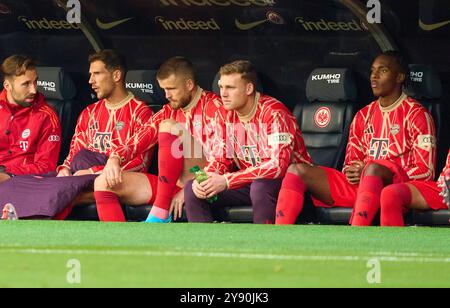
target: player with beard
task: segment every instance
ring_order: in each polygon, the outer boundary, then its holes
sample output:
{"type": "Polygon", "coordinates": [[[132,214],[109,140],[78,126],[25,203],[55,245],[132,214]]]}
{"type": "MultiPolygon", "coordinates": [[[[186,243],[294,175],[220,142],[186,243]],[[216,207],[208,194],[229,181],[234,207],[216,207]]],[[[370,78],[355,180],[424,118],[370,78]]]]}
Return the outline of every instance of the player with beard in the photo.
{"type": "Polygon", "coordinates": [[[303,164],[291,166],[289,172],[284,180],[277,207],[277,224],[293,224],[302,209],[306,190],[312,194],[315,206],[331,206],[354,207],[351,223],[354,226],[369,226],[380,209],[380,197],[383,186],[415,180],[425,181],[433,179],[436,159],[435,128],[432,117],[422,105],[402,92],[402,87],[407,74],[407,66],[398,52],[388,51],[378,56],[373,63],[370,76],[373,93],[378,99],[357,113],[351,126],[343,172],[328,168],[303,164]]]}
{"type": "Polygon", "coordinates": [[[0,183],[15,175],[38,174],[44,174],[54,171],[56,168],[61,146],[61,128],[59,118],[52,108],[47,104],[43,95],[37,92],[37,83],[38,77],[34,60],[26,56],[14,55],[5,60],[1,66],[1,72],[4,79],[3,83],[4,89],[0,95],[0,183]]]}
{"type": "MultiPolygon", "coordinates": [[[[79,117],[71,144],[69,153],[63,164],[58,167],[58,177],[77,176],[102,173],[108,157],[117,149],[130,142],[133,137],[153,115],[151,108],[141,101],[136,99],[133,94],[127,91],[125,85],[125,77],[127,69],[125,60],[122,55],[113,50],[103,50],[89,56],[90,70],[90,76],[89,83],[97,95],[99,101],[83,110],[79,117]],[[81,155],[86,157],[87,167],[81,170],[72,164],[76,155],[78,164],[81,155]]],[[[142,172],[147,170],[151,161],[152,149],[148,148],[138,153],[131,159],[123,161],[123,168],[126,170],[142,172]]],[[[83,200],[95,201],[91,192],[90,196],[85,195],[83,200]]]]}
{"type": "Polygon", "coordinates": [[[95,182],[95,193],[98,212],[109,211],[115,211],[120,219],[110,219],[103,217],[103,221],[124,221],[120,202],[130,205],[154,204],[146,222],[153,223],[165,223],[181,217],[184,200],[183,188],[185,183],[194,177],[188,170],[197,165],[202,168],[206,165],[207,159],[214,130],[223,123],[224,110],[220,99],[216,94],[204,90],[197,85],[193,64],[188,59],[181,57],[174,57],[162,64],[157,73],[157,79],[161,88],[165,91],[168,103],[157,113],[152,118],[135,137],[130,144],[117,149],[109,160],[103,174],[95,182]],[[158,158],[159,175],[126,172],[122,172],[123,161],[134,156],[134,153],[143,151],[154,146],[157,142],[159,147],[158,158]]]}

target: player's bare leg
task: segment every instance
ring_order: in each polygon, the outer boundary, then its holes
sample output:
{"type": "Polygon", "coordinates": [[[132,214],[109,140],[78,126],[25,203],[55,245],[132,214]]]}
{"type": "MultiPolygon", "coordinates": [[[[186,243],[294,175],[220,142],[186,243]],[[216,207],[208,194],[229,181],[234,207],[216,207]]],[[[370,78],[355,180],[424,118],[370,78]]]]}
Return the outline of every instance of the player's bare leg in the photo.
{"type": "Polygon", "coordinates": [[[146,174],[142,173],[132,172],[124,172],[122,176],[122,183],[113,188],[109,187],[104,176],[100,175],[95,182],[95,191],[99,191],[110,192],[114,193],[119,199],[121,203],[132,206],[136,206],[145,205],[152,199],[153,195],[153,191],[148,178],[146,174]]]}
{"type": "Polygon", "coordinates": [[[73,204],[75,206],[80,206],[87,205],[95,203],[95,199],[94,192],[92,191],[87,191],[89,192],[85,192],[81,193],[74,199],[73,204]]]}
{"type": "Polygon", "coordinates": [[[0,173],[0,184],[10,179],[10,176],[9,175],[4,173],[0,173]]]}
{"type": "Polygon", "coordinates": [[[158,164],[159,168],[158,183],[158,193],[152,210],[146,222],[167,222],[171,220],[170,215],[171,211],[175,213],[174,217],[181,216],[181,212],[184,202],[184,195],[182,189],[187,182],[193,179],[193,175],[188,171],[193,167],[197,165],[202,169],[206,164],[206,160],[202,148],[185,128],[177,122],[173,120],[166,120],[161,123],[159,127],[159,145],[158,164]],[[174,193],[180,189],[179,193],[174,193]]]}
{"type": "Polygon", "coordinates": [[[330,188],[326,171],[321,168],[316,166],[312,166],[305,164],[297,164],[299,165],[294,165],[288,169],[288,172],[292,173],[300,177],[307,189],[316,199],[320,200],[326,204],[333,205],[334,201],[331,195],[330,188]]]}
{"type": "Polygon", "coordinates": [[[183,159],[183,167],[181,175],[177,184],[178,186],[183,187],[188,181],[193,180],[194,176],[190,171],[193,167],[198,166],[202,169],[206,166],[207,162],[202,147],[191,135],[184,127],[177,122],[172,120],[166,120],[161,123],[159,132],[163,132],[170,133],[175,136],[178,136],[178,144],[182,143],[183,153],[182,151],[183,159]]]}
{"type": "Polygon", "coordinates": [[[332,205],[334,202],[331,195],[330,187],[326,171],[318,167],[305,164],[296,164],[289,167],[281,188],[277,205],[276,214],[276,224],[294,224],[303,207],[304,199],[304,195],[306,191],[310,192],[315,198],[327,204],[332,205]]]}

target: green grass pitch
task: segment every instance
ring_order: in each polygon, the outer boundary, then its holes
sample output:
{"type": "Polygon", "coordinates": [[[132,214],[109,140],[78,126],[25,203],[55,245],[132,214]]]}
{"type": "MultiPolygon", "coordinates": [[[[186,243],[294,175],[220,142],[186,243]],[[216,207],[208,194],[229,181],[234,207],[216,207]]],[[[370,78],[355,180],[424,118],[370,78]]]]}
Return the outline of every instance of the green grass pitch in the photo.
{"type": "Polygon", "coordinates": [[[237,224],[155,224],[131,223],[122,224],[89,222],[22,221],[2,221],[0,225],[0,287],[136,287],[191,288],[234,288],[361,287],[450,287],[450,228],[354,228],[338,226],[276,226],[237,224]]]}

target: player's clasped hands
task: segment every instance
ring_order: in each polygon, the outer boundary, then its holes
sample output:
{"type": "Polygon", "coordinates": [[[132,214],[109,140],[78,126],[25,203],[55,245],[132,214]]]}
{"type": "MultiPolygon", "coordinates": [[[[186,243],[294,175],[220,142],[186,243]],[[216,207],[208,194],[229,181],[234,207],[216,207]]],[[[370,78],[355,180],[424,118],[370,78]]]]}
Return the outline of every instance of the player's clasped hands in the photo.
{"type": "Polygon", "coordinates": [[[346,169],[345,174],[350,184],[351,184],[355,185],[360,183],[361,176],[365,165],[363,162],[359,161],[354,164],[346,169]]]}
{"type": "Polygon", "coordinates": [[[206,172],[209,177],[205,182],[199,183],[194,179],[193,186],[193,191],[197,198],[205,200],[206,199],[211,198],[226,190],[227,188],[227,183],[225,178],[223,175],[219,175],[215,173],[206,172]]]}

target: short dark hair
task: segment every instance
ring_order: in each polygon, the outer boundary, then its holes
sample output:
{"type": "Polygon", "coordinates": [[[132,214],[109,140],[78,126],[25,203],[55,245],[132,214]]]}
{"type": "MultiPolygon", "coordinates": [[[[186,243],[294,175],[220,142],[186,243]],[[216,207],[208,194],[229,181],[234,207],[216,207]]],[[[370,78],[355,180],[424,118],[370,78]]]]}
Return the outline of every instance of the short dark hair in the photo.
{"type": "Polygon", "coordinates": [[[169,59],[162,64],[159,69],[157,73],[157,80],[163,80],[168,78],[172,75],[177,75],[181,74],[190,79],[196,82],[196,74],[194,66],[190,60],[184,57],[178,56],[169,59]]]}
{"type": "Polygon", "coordinates": [[[90,55],[88,60],[90,64],[97,61],[100,61],[104,63],[107,70],[113,72],[111,71],[119,70],[123,73],[124,79],[127,71],[127,66],[125,58],[123,55],[116,51],[111,49],[104,49],[94,54],[90,55]]]}
{"type": "Polygon", "coordinates": [[[389,57],[389,58],[393,59],[399,70],[399,71],[407,76],[409,75],[409,66],[403,55],[398,51],[390,50],[389,50],[380,54],[378,57],[383,56],[389,57]]]}
{"type": "Polygon", "coordinates": [[[0,68],[2,77],[5,79],[11,77],[24,75],[27,71],[36,69],[36,63],[31,57],[22,55],[12,55],[3,61],[0,68]]]}
{"type": "Polygon", "coordinates": [[[220,68],[220,75],[229,75],[234,74],[236,73],[241,75],[243,79],[248,81],[254,84],[255,88],[257,84],[257,72],[255,67],[250,61],[244,60],[240,60],[230,63],[226,64],[220,68]]]}

